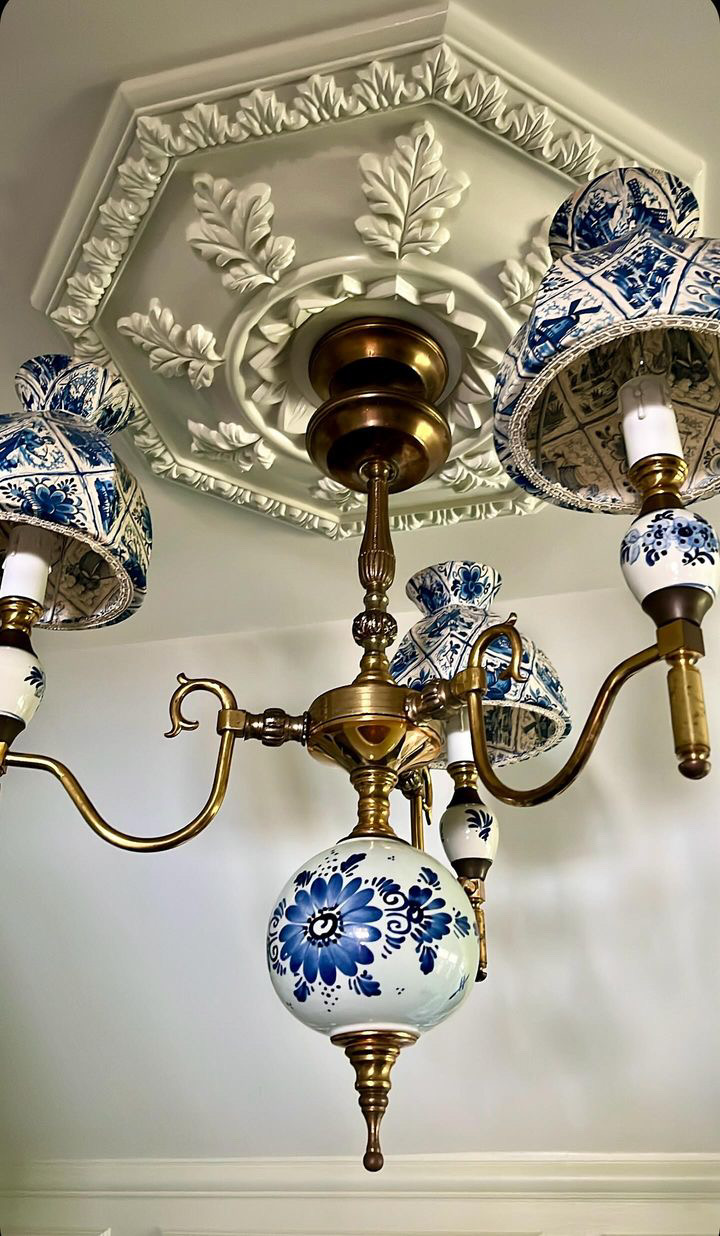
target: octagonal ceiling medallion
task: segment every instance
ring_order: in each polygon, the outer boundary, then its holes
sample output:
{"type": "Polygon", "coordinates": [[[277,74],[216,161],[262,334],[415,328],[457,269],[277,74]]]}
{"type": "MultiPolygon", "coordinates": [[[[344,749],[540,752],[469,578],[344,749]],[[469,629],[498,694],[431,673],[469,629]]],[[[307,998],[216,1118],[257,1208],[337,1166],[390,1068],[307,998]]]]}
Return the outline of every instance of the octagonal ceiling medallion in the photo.
{"type": "Polygon", "coordinates": [[[269,83],[242,93],[235,87],[187,105],[138,115],[112,165],[110,194],[84,219],[62,281],[45,307],[70,339],[74,353],[114,365],[132,390],[139,408],[131,433],[156,474],[333,538],[359,532],[362,498],[318,473],[304,449],[305,427],[319,401],[309,384],[306,365],[313,345],[331,327],[351,316],[397,316],[425,326],[445,349],[451,374],[441,402],[453,435],[447,466],[423,485],[393,497],[394,528],[406,528],[534,510],[538,502],[518,490],[503,471],[491,446],[490,401],[496,368],[549,262],[542,223],[571,183],[648,155],[603,138],[489,70],[464,48],[461,56],[446,42],[424,49],[269,83]]]}

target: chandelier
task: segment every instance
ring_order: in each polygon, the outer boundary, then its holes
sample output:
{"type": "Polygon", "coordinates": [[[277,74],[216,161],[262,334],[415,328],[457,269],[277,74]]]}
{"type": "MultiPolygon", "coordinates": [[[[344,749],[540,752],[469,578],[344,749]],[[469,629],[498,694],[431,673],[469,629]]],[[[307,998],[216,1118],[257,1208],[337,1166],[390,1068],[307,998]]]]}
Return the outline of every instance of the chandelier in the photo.
{"type": "Polygon", "coordinates": [[[396,567],[390,533],[389,496],[420,484],[446,463],[452,439],[439,403],[448,383],[448,356],[425,319],[361,314],[334,325],[313,345],[308,378],[321,402],[306,431],[307,451],[317,467],[339,487],[368,497],[358,568],[365,599],[351,629],[362,656],[355,680],[320,694],[300,716],[273,707],[255,714],[239,707],[231,688],[213,679],[180,679],[170,702],[171,738],[198,725],[184,712],[187,697],[201,691],[217,697],[219,748],[209,799],[191,822],[160,837],[131,837],[105,822],[70,769],[51,756],[13,749],[44,695],[45,674],[31,646],[32,627],[81,628],[115,623],[131,615],[145,596],[152,524],[141,489],[109,445],[133,414],[133,403],[120,377],[83,359],[42,355],[21,366],[16,384],[23,410],[0,421],[0,531],[5,543],[0,598],[0,759],[3,769],[36,769],[54,775],[91,829],[115,847],[142,852],[169,850],[202,832],[225,798],[236,740],[303,744],[314,757],[344,769],[357,793],[357,820],[334,845],[302,863],[275,900],[266,937],[269,975],[280,1000],[302,1023],[329,1036],[351,1061],[367,1130],[366,1169],[382,1167],[379,1126],[388,1102],[391,1071],[399,1052],[458,1009],[487,972],[484,914],[485,880],[497,848],[498,820],[478,794],[478,780],[500,802],[521,807],[545,802],[568,787],[586,765],[619,691],[635,673],[666,661],[670,711],[679,771],[692,780],[708,774],[710,752],[698,661],[704,653],[701,623],[717,592],[720,546],[711,525],[686,505],[720,490],[715,438],[720,400],[720,243],[696,238],[698,206],[690,189],[669,173],[628,167],[604,174],[563,201],[549,228],[553,265],[541,281],[529,320],[513,340],[499,368],[494,399],[494,440],[503,468],[527,492],[568,509],[634,514],[620,546],[621,573],[656,629],[655,642],[621,660],[603,682],[579,737],[561,770],[536,789],[513,789],[502,781],[497,768],[547,749],[565,738],[571,726],[559,677],[548,659],[517,627],[515,615],[502,619],[491,613],[501,577],[483,562],[444,562],[412,577],[407,593],[423,612],[389,663],[387,651],[399,634],[387,602],[396,567]],[[440,831],[452,872],[424,851],[424,822],[431,817],[430,768],[446,768],[455,786],[440,831]],[[390,794],[397,787],[410,802],[409,842],[390,825],[390,794]]]}

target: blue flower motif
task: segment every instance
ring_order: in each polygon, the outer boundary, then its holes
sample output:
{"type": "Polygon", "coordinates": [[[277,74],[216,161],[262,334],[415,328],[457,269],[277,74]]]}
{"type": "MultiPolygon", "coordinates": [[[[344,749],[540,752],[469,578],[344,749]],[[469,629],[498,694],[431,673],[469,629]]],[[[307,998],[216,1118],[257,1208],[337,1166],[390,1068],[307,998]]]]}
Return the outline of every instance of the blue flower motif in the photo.
{"type": "Polygon", "coordinates": [[[20,501],[19,508],[22,514],[61,524],[71,524],[79,512],[79,499],[72,491],[72,482],[66,481],[56,484],[49,481],[26,486],[14,485],[11,491],[20,501]]]}
{"type": "Polygon", "coordinates": [[[37,665],[33,665],[30,669],[24,680],[27,683],[31,685],[34,690],[36,697],[41,700],[44,694],[46,682],[45,672],[37,665]]]}
{"type": "Polygon", "coordinates": [[[487,841],[492,830],[492,825],[493,821],[490,813],[482,809],[467,808],[466,813],[466,820],[469,828],[477,830],[480,837],[483,841],[487,841]]]}
{"type": "Polygon", "coordinates": [[[630,528],[623,539],[621,547],[621,562],[627,564],[635,563],[642,554],[648,566],[653,566],[674,547],[682,551],[682,561],[683,565],[712,564],[720,551],[720,544],[712,526],[702,516],[692,513],[682,515],[678,512],[657,511],[647,524],[630,528]]]}
{"type": "MultiPolygon", "coordinates": [[[[281,944],[280,961],[287,960],[293,974],[300,976],[294,995],[301,1001],[307,998],[318,978],[329,987],[335,984],[338,971],[350,978],[357,977],[359,968],[372,964],[374,956],[367,944],[380,939],[381,931],[371,925],[382,917],[382,910],[372,903],[374,889],[363,887],[361,877],[355,877],[346,883],[342,874],[336,872],[328,880],[319,876],[315,878],[309,888],[297,888],[294,903],[287,907],[286,922],[278,934],[281,944]]],[[[380,994],[379,984],[371,983],[367,975],[359,986],[363,994],[371,995],[380,994]]]]}
{"type": "Polygon", "coordinates": [[[420,958],[420,969],[426,975],[433,970],[437,954],[436,942],[449,933],[452,920],[452,916],[443,909],[447,902],[441,897],[433,896],[434,889],[430,887],[423,888],[414,884],[408,891],[406,912],[411,938],[416,942],[416,951],[420,958]]]}
{"type": "Polygon", "coordinates": [[[487,590],[487,579],[478,565],[469,566],[461,565],[457,578],[453,582],[453,591],[464,601],[471,601],[478,597],[484,596],[487,590]]]}

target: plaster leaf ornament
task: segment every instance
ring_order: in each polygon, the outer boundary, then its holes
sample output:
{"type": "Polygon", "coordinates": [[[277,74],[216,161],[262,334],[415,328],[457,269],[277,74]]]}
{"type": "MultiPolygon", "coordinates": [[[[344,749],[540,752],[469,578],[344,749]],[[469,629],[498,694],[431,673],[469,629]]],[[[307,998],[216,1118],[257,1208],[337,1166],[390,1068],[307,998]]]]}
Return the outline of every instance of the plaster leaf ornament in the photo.
{"type": "Polygon", "coordinates": [[[118,182],[129,197],[144,201],[148,201],[154,197],[162,177],[162,172],[157,164],[144,157],[139,160],[128,158],[119,166],[117,172],[118,182]]]}
{"type": "Polygon", "coordinates": [[[184,113],[179,125],[179,133],[175,143],[176,153],[188,153],[192,150],[210,148],[224,144],[234,136],[233,129],[226,115],[221,112],[216,103],[211,104],[200,102],[184,113]]]}
{"type": "Polygon", "coordinates": [[[596,172],[601,145],[592,134],[574,129],[553,141],[548,152],[549,163],[577,179],[591,179],[596,172]]]}
{"type": "Polygon", "coordinates": [[[82,245],[83,257],[88,270],[103,274],[111,275],[117,267],[125,253],[129,243],[127,239],[118,239],[111,237],[92,237],[82,245]]]}
{"type": "Polygon", "coordinates": [[[303,127],[308,123],[307,116],[287,107],[285,103],[279,99],[275,92],[258,88],[240,100],[240,105],[236,114],[237,130],[234,140],[242,140],[248,137],[262,137],[289,130],[296,130],[303,127]]]}
{"type": "Polygon", "coordinates": [[[383,63],[374,60],[368,67],[360,70],[353,86],[353,95],[369,110],[376,111],[396,107],[407,99],[409,93],[404,75],[398,72],[392,62],[383,63]]]}
{"type": "Polygon", "coordinates": [[[231,461],[241,473],[247,472],[257,464],[265,470],[269,469],[275,461],[276,455],[260,435],[247,430],[235,423],[220,423],[216,430],[212,430],[203,424],[188,420],[188,426],[192,439],[191,451],[195,454],[207,457],[231,461]]]}
{"type": "Polygon", "coordinates": [[[128,198],[118,199],[111,198],[99,207],[99,213],[105,230],[108,235],[122,239],[128,239],[133,235],[138,226],[140,219],[147,209],[149,204],[149,200],[139,201],[128,198]]]}
{"type": "Polygon", "coordinates": [[[553,131],[553,120],[547,108],[528,101],[506,114],[498,128],[512,143],[539,157],[545,158],[549,141],[553,131]]]}
{"type": "Polygon", "coordinates": [[[504,112],[507,93],[507,86],[502,83],[497,75],[489,75],[477,69],[471,76],[465,78],[452,93],[453,105],[470,118],[481,124],[491,124],[499,120],[504,112]]]}
{"type": "Polygon", "coordinates": [[[177,323],[171,310],[162,306],[157,297],[150,300],[148,314],[136,313],[118,320],[117,329],[148,354],[150,367],[166,378],[179,377],[185,373],[194,389],[209,387],[213,382],[215,368],[225,359],[216,350],[217,339],[209,330],[200,324],[193,324],[187,330],[177,323]]]}
{"type": "Polygon", "coordinates": [[[294,261],[295,243],[291,237],[272,235],[272,221],[274,213],[270,185],[257,183],[240,190],[227,180],[199,172],[193,179],[195,205],[201,218],[187,228],[186,237],[193,249],[206,261],[213,262],[223,270],[222,283],[228,290],[242,294],[264,284],[276,282],[281,272],[294,261]]]}
{"type": "Polygon", "coordinates": [[[475,489],[480,483],[486,487],[493,483],[503,487],[508,484],[508,478],[500,464],[495,451],[484,444],[471,448],[449,463],[439,474],[439,479],[456,492],[465,493],[475,489]]]}
{"type": "Polygon", "coordinates": [[[438,222],[447,210],[457,205],[470,182],[464,172],[452,178],[442,163],[442,147],[436,139],[433,126],[426,120],[413,128],[409,135],[401,135],[396,139],[394,153],[382,159],[367,153],[358,160],[363,175],[362,189],[373,213],[356,219],[355,225],[365,244],[398,259],[412,253],[427,254],[435,253],[449,240],[450,232],[438,222]]]}
{"type": "Polygon", "coordinates": [[[432,50],[421,64],[412,67],[412,76],[417,82],[423,96],[442,98],[446,96],[458,75],[459,67],[457,58],[447,45],[443,43],[437,48],[432,50]]]}
{"type": "Polygon", "coordinates": [[[166,170],[170,157],[174,156],[176,152],[175,138],[172,126],[157,116],[151,115],[145,115],[138,118],[135,131],[136,139],[141,150],[146,157],[151,160],[158,169],[162,171],[166,170]]]}
{"type": "Polygon", "coordinates": [[[108,351],[93,329],[87,329],[79,338],[74,341],[73,350],[73,356],[80,359],[88,360],[102,367],[112,369],[114,368],[114,363],[108,351]]]}
{"type": "Polygon", "coordinates": [[[502,304],[525,318],[529,316],[534,296],[541,280],[551,264],[552,259],[548,243],[548,219],[545,219],[538,227],[521,259],[508,258],[499,274],[498,279],[505,292],[502,304]]]}
{"type": "Polygon", "coordinates": [[[351,490],[329,477],[323,477],[310,491],[313,497],[329,502],[344,513],[357,511],[364,507],[365,500],[364,495],[358,493],[351,490]]]}
{"type": "Polygon", "coordinates": [[[309,79],[298,87],[298,93],[294,101],[294,106],[298,113],[306,118],[309,123],[315,124],[325,121],[337,120],[350,115],[354,115],[364,110],[361,102],[356,96],[348,96],[342,87],[338,85],[334,77],[317,74],[313,74],[309,79]]]}

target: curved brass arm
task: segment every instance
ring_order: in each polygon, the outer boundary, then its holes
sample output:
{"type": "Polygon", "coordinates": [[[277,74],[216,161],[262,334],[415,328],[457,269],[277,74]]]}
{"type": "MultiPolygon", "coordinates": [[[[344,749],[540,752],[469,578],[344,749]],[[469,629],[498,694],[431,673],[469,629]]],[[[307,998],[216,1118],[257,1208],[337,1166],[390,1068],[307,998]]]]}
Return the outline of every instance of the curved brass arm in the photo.
{"type": "Polygon", "coordinates": [[[102,818],[70,769],[58,760],[45,755],[9,752],[5,761],[8,766],[39,769],[50,773],[57,778],[90,828],[104,840],[120,848],[133,851],[154,852],[171,849],[196,836],[211,822],[222,804],[226,793],[235,738],[243,735],[243,714],[238,714],[235,696],[227,686],[215,680],[207,679],[188,680],[184,675],[179,675],[180,686],[175,690],[170,702],[171,728],[166,737],[174,737],[182,730],[195,730],[199,723],[185,718],[182,712],[183,701],[191,693],[202,690],[210,692],[218,698],[222,706],[218,721],[221,737],[212,788],[204,806],[191,822],[174,832],[160,836],[143,838],[117,831],[102,818]],[[235,710],[234,729],[223,724],[223,718],[229,710],[235,710]]]}
{"type": "MultiPolygon", "coordinates": [[[[611,708],[622,686],[634,675],[646,667],[661,660],[663,655],[655,644],[629,657],[614,668],[602,684],[583,729],[571,754],[562,769],[543,785],[533,789],[515,789],[504,784],[493,770],[488,753],[482,704],[484,688],[468,690],[467,697],[473,753],[479,776],[486,789],[501,802],[517,806],[530,806],[546,802],[567,788],[584,768],[595,746],[611,708]]],[[[481,635],[473,648],[469,661],[470,669],[482,668],[482,660],[488,645],[504,634],[511,642],[511,662],[505,675],[521,682],[520,664],[522,653],[521,637],[510,622],[490,627],[481,635]]]]}

